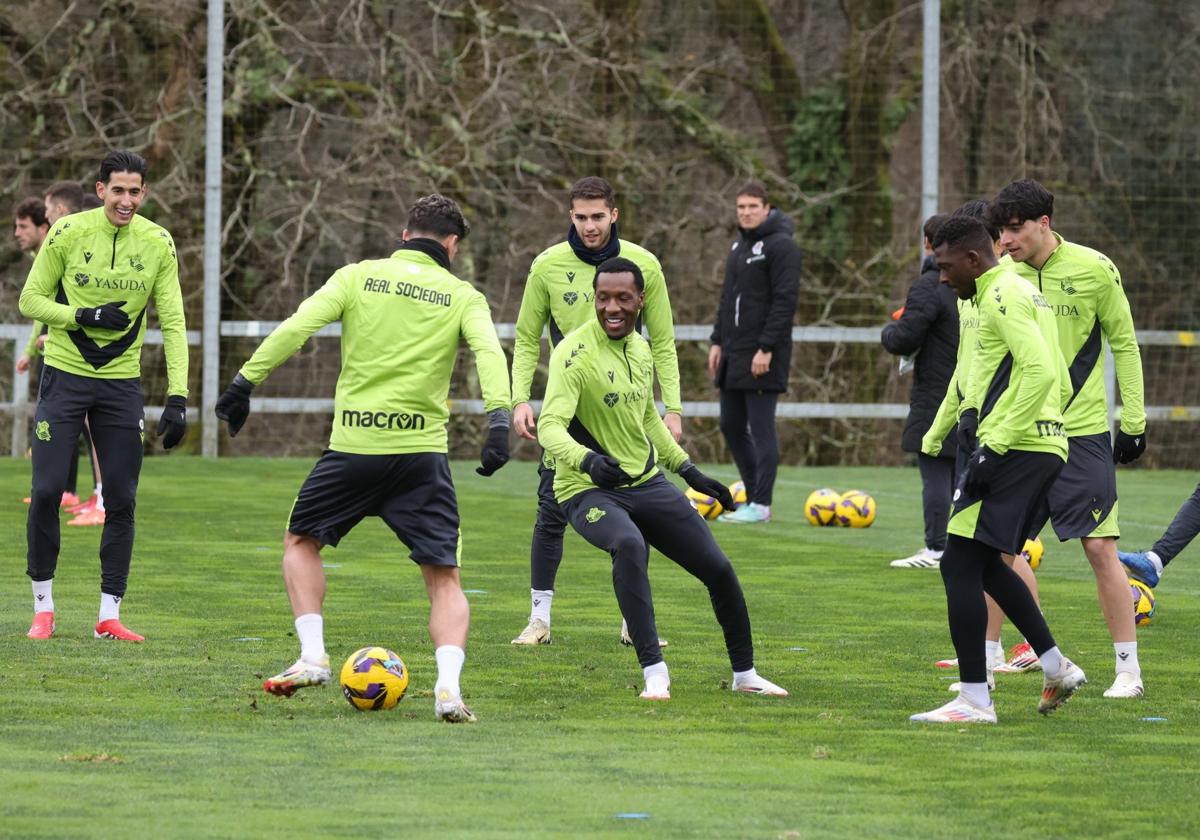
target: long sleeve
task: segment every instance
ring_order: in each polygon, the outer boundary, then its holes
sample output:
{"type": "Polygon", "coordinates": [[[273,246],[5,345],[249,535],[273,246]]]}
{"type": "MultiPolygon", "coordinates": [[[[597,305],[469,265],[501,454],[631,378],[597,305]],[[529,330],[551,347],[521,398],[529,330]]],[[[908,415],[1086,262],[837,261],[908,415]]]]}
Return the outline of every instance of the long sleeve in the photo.
{"type": "Polygon", "coordinates": [[[1113,275],[1106,284],[1097,302],[1097,315],[1113,353],[1118,387],[1122,403],[1120,428],[1128,434],[1138,435],[1145,431],[1146,423],[1142,363],[1134,325],[1128,302],[1116,268],[1110,261],[1104,259],[1104,265],[1113,275]]]}
{"type": "Polygon", "coordinates": [[[758,339],[759,347],[775,349],[791,341],[791,329],[797,305],[802,258],[800,251],[792,239],[788,238],[776,247],[769,261],[769,270],[771,289],[771,304],[758,339]]]}
{"type": "Polygon", "coordinates": [[[720,346],[724,343],[724,337],[721,329],[723,316],[728,310],[734,282],[734,265],[733,256],[727,257],[723,282],[710,340],[712,344],[720,346]]]}
{"type": "Polygon", "coordinates": [[[550,309],[545,288],[535,260],[527,279],[516,324],[512,369],[512,405],[530,401],[532,382],[540,355],[542,334],[550,314],[550,309]]]}
{"type": "Polygon", "coordinates": [[[688,454],[676,443],[657,412],[653,402],[648,400],[644,417],[644,423],[647,436],[655,448],[657,456],[656,462],[664,465],[673,472],[677,472],[684,462],[688,460],[688,454]]]}
{"type": "Polygon", "coordinates": [[[276,328],[262,343],[241,369],[241,374],[252,383],[259,384],[274,370],[301,348],[310,336],[324,326],[341,319],[347,300],[343,279],[347,268],[337,272],[316,292],[300,304],[296,312],[276,328]]]}
{"type": "Polygon", "coordinates": [[[179,278],[175,247],[168,234],[163,230],[163,246],[167,252],[167,257],[161,261],[154,287],[155,306],[162,335],[167,372],[167,394],[187,397],[188,393],[188,379],[189,357],[183,301],[179,278]]]}
{"type": "Polygon", "coordinates": [[[643,319],[647,328],[656,375],[660,384],[663,401],[668,412],[682,413],[679,373],[672,312],[666,282],[660,268],[644,272],[646,292],[643,319]]]}
{"type": "Polygon", "coordinates": [[[551,359],[549,376],[541,413],[537,427],[539,444],[559,462],[579,471],[583,459],[589,452],[588,448],[576,442],[567,429],[574,417],[585,382],[584,365],[571,365],[570,357],[561,357],[556,353],[551,359]]]}
{"type": "Polygon", "coordinates": [[[65,329],[77,329],[74,306],[56,302],[55,298],[66,267],[65,243],[59,239],[60,229],[56,227],[39,250],[19,298],[19,308],[22,314],[34,320],[65,329]]]}
{"type": "Polygon", "coordinates": [[[918,279],[909,290],[900,319],[885,326],[881,334],[881,344],[890,354],[906,356],[914,354],[923,348],[932,325],[937,319],[939,306],[936,287],[932,287],[918,279]]]}
{"type": "Polygon", "coordinates": [[[37,340],[42,331],[44,325],[40,321],[34,320],[32,324],[31,334],[24,349],[24,355],[30,358],[40,355],[40,350],[37,344],[37,340]]]}
{"type": "Polygon", "coordinates": [[[473,354],[484,401],[484,409],[489,412],[498,409],[509,409],[512,403],[509,382],[509,374],[506,359],[495,330],[487,300],[482,294],[469,304],[462,321],[462,334],[473,354]]]}
{"type": "Polygon", "coordinates": [[[947,387],[947,391],[941,402],[930,427],[922,438],[921,450],[924,454],[936,457],[941,451],[943,441],[957,423],[960,398],[957,379],[958,373],[957,368],[952,375],[947,387]]]}

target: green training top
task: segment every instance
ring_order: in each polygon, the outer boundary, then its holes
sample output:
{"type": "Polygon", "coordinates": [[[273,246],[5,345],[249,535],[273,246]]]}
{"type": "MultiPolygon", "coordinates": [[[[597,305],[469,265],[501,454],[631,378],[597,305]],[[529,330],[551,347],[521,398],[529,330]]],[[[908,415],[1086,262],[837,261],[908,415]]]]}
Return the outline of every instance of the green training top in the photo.
{"type": "Polygon", "coordinates": [[[41,350],[37,345],[37,340],[41,333],[44,324],[36,319],[32,321],[32,328],[30,336],[24,348],[24,355],[31,359],[41,354],[41,350]]]}
{"type": "Polygon", "coordinates": [[[508,369],[485,296],[418,250],[400,249],[387,259],[364,261],[342,267],[267,337],[239,372],[256,385],[293,354],[320,328],[339,319],[342,323],[340,371],[336,386],[330,450],[356,454],[384,454],[447,451],[448,391],[461,336],[473,352],[486,410],[509,409],[508,369]]]}
{"type": "MultiPolygon", "coordinates": [[[[540,343],[543,330],[548,324],[551,349],[558,345],[565,334],[596,318],[592,284],[596,268],[577,258],[569,242],[564,241],[545,250],[534,259],[527,278],[517,322],[512,371],[514,405],[529,401],[533,378],[540,354],[540,343]]],[[[668,292],[660,263],[652,253],[636,244],[620,239],[620,256],[635,262],[642,271],[645,287],[645,303],[642,315],[648,332],[655,366],[666,411],[681,413],[680,384],[672,314],[668,292]]]]}
{"type": "Polygon", "coordinates": [[[123,228],[111,225],[102,207],[63,217],[54,225],[38,254],[18,301],[22,314],[50,325],[44,351],[46,365],[78,375],[106,379],[132,379],[140,376],[140,353],[147,325],[147,305],[153,298],[163,339],[169,395],[187,396],[188,347],[175,248],[171,236],[164,228],[137,214],[123,228]],[[130,325],[122,331],[80,327],[75,320],[76,310],[125,300],[121,308],[130,316],[130,325]]]}
{"type": "Polygon", "coordinates": [[[657,412],[653,397],[653,362],[648,342],[635,332],[619,340],[610,339],[593,313],[591,320],[563,338],[551,355],[546,394],[538,427],[539,442],[556,459],[555,496],[560,503],[596,486],[579,466],[589,451],[605,453],[618,460],[624,471],[634,478],[635,487],[658,474],[658,461],[676,472],[688,458],[686,452],[675,442],[657,412]]]}
{"type": "Polygon", "coordinates": [[[1064,430],[1062,407],[1071,396],[1065,363],[1058,352],[1055,318],[1045,297],[1007,265],[996,265],[977,278],[976,301],[981,315],[967,389],[962,402],[962,409],[976,408],[979,415],[978,442],[1003,456],[1009,449],[1055,453],[1066,461],[1068,446],[1064,430]]]}
{"type": "Polygon", "coordinates": [[[967,300],[958,299],[958,310],[960,330],[956,354],[956,366],[948,383],[947,391],[929,428],[922,439],[922,452],[936,458],[941,451],[942,443],[957,422],[964,389],[968,378],[980,322],[979,311],[974,298],[967,300]]]}
{"type": "Polygon", "coordinates": [[[1026,263],[1015,264],[1016,271],[1036,286],[1044,294],[1057,318],[1059,347],[1068,367],[1073,398],[1066,410],[1065,425],[1068,437],[1107,433],[1109,426],[1104,378],[1103,341],[1107,339],[1113,353],[1119,390],[1123,404],[1120,426],[1129,435],[1141,435],[1146,424],[1141,357],[1131,313],[1118,270],[1106,256],[1092,249],[1066,241],[1055,232],[1059,244],[1039,271],[1026,263]]]}

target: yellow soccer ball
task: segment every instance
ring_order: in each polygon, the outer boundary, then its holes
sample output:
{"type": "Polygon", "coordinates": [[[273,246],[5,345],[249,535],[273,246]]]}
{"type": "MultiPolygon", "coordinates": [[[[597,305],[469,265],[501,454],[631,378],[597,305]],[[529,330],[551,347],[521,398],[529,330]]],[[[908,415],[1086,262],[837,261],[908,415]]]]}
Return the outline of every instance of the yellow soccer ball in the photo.
{"type": "Polygon", "coordinates": [[[739,480],[733,483],[729,486],[729,490],[734,502],[738,506],[744,505],[748,500],[746,488],[743,481],[739,480]]]}
{"type": "Polygon", "coordinates": [[[842,494],[837,505],[837,517],[839,525],[855,528],[862,528],[869,527],[874,521],[876,514],[876,505],[874,499],[868,494],[859,490],[849,490],[842,494]]]}
{"type": "Polygon", "coordinates": [[[1127,581],[1130,583],[1136,627],[1141,627],[1150,624],[1156,608],[1156,599],[1152,589],[1141,581],[1131,578],[1127,581]]]}
{"type": "Polygon", "coordinates": [[[1037,570],[1044,555],[1044,545],[1040,538],[1040,536],[1031,540],[1027,540],[1022,548],[1021,555],[1025,557],[1031,569],[1037,570]]]}
{"type": "Polygon", "coordinates": [[[700,492],[690,487],[684,493],[693,508],[706,520],[715,520],[724,510],[722,504],[714,497],[700,492]]]}
{"type": "Polygon", "coordinates": [[[409,682],[409,672],[397,653],[383,647],[371,646],[359,649],[346,660],[340,672],[340,681],[344,696],[353,707],[361,711],[382,710],[393,708],[404,696],[409,682]]]}
{"type": "Polygon", "coordinates": [[[805,517],[812,526],[828,526],[838,524],[837,515],[837,509],[840,498],[836,491],[828,488],[823,488],[812,491],[805,502],[805,517]]]}

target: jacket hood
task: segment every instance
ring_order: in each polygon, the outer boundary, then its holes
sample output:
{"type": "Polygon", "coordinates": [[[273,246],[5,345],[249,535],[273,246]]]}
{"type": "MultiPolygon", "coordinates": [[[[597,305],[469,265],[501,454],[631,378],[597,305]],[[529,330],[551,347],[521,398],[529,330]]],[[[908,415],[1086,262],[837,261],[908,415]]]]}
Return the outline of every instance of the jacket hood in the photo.
{"type": "Polygon", "coordinates": [[[758,227],[749,230],[739,227],[739,231],[743,237],[750,241],[757,241],[773,234],[781,233],[791,237],[795,227],[792,218],[777,208],[772,208],[767,217],[758,227]]]}
{"type": "Polygon", "coordinates": [[[921,273],[933,270],[937,270],[937,264],[933,254],[925,255],[921,264],[921,273]]]}

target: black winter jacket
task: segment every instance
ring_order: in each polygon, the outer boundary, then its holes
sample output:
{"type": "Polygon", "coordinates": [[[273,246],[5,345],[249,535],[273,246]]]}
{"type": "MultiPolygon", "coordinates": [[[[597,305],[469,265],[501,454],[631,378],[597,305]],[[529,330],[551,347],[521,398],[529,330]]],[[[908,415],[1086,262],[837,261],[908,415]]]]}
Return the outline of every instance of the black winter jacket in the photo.
{"type": "Polygon", "coordinates": [[[802,253],[793,238],[794,225],[792,219],[774,207],[762,224],[751,230],[742,229],[727,258],[723,288],[711,338],[712,343],[723,348],[715,383],[720,389],[786,392],[792,345],[791,331],[798,297],[802,253]],[[772,358],[768,373],[756,378],[751,374],[751,360],[759,349],[771,351],[772,358]]]}
{"type": "MultiPolygon", "coordinates": [[[[922,438],[931,426],[955,369],[959,333],[958,298],[950,287],[939,282],[939,273],[931,255],[927,256],[922,265],[922,273],[909,290],[901,318],[883,328],[881,339],[883,347],[891,354],[909,356],[916,354],[909,412],[902,436],[902,449],[907,452],[920,452],[922,438]]],[[[953,430],[943,443],[941,456],[953,456],[956,450],[953,430]]]]}

